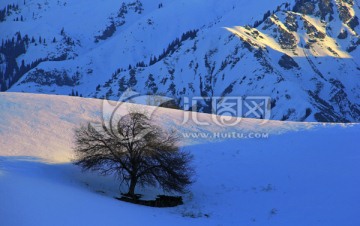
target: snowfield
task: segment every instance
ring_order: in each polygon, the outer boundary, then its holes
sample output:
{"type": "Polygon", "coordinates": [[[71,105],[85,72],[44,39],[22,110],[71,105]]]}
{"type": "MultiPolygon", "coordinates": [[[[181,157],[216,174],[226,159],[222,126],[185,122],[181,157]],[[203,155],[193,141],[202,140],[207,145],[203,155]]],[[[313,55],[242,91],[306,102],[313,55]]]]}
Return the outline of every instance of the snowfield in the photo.
{"type": "MultiPolygon", "coordinates": [[[[192,120],[181,126],[184,112],[177,110],[138,106],[154,112],[153,121],[165,126],[177,128],[180,133],[255,133],[268,134],[268,138],[258,139],[205,139],[187,138],[182,141],[183,148],[193,153],[197,180],[190,188],[191,192],[184,195],[185,204],[174,208],[155,208],[140,206],[119,201],[113,198],[126,189],[111,177],[103,177],[90,173],[82,173],[79,168],[71,164],[74,128],[87,121],[97,122],[101,119],[102,100],[60,96],[13,93],[0,93],[0,226],[37,225],[212,225],[229,225],[340,226],[360,226],[358,214],[360,210],[360,176],[360,151],[356,142],[359,136],[360,124],[329,124],[270,121],[265,123],[252,119],[243,119],[238,126],[230,127],[218,126],[212,122],[211,115],[198,114],[198,118],[211,124],[207,126],[197,126],[192,120]]],[[[147,198],[163,192],[152,189],[139,189],[147,198]]],[[[132,106],[132,104],[123,104],[121,111],[132,106]]]]}

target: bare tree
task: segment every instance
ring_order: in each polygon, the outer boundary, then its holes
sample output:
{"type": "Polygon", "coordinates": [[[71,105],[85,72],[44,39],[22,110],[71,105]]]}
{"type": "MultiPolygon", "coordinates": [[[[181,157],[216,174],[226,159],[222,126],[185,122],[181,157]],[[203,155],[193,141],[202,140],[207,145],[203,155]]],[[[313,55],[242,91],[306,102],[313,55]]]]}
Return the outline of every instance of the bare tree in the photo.
{"type": "Polygon", "coordinates": [[[74,150],[76,158],[75,164],[80,166],[85,170],[97,171],[104,175],[116,175],[121,182],[126,182],[128,186],[128,196],[135,197],[135,191],[136,185],[147,186],[159,186],[167,191],[185,192],[188,185],[192,184],[192,177],[194,172],[190,165],[192,158],[190,154],[179,149],[178,142],[178,137],[174,131],[167,131],[151,123],[150,119],[143,113],[132,111],[117,121],[114,125],[106,126],[104,123],[100,126],[93,126],[90,122],[87,126],[83,126],[75,131],[76,145],[74,150]]]}

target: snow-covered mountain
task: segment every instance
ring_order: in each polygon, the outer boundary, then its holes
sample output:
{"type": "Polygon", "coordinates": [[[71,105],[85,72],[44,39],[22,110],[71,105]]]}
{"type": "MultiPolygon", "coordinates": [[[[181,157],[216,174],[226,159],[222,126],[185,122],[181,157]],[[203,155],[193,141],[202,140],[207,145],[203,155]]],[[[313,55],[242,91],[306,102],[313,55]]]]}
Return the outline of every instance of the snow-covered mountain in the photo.
{"type": "Polygon", "coordinates": [[[2,0],[0,7],[0,37],[3,41],[0,50],[0,76],[2,90],[84,96],[117,100],[128,87],[143,94],[161,94],[174,98],[183,106],[182,97],[206,97],[199,110],[208,111],[210,103],[207,98],[218,96],[271,96],[271,119],[303,121],[356,122],[360,120],[360,49],[359,3],[354,0],[294,0],[290,1],[202,0],[191,1],[181,0],[156,1],[146,0],[115,1],[53,0],[2,0]]]}
{"type": "MultiPolygon", "coordinates": [[[[61,96],[11,93],[0,93],[0,225],[8,226],[87,225],[170,225],[218,225],[230,226],[241,225],[289,225],[293,226],[314,225],[339,226],[360,226],[358,214],[360,210],[360,196],[358,190],[360,185],[359,168],[359,150],[356,144],[360,130],[360,124],[346,124],[269,121],[264,124],[262,120],[244,119],[238,127],[221,127],[213,123],[205,128],[190,122],[183,126],[178,125],[182,120],[183,112],[179,110],[159,108],[154,115],[154,123],[161,123],[170,128],[174,126],[182,132],[237,132],[241,133],[257,132],[270,134],[266,139],[217,139],[215,143],[205,139],[189,139],[184,137],[183,147],[194,155],[193,163],[196,171],[196,181],[190,188],[191,192],[184,195],[184,205],[172,208],[156,208],[141,206],[119,201],[114,198],[127,189],[125,185],[119,187],[119,182],[112,177],[105,177],[92,173],[85,173],[70,163],[73,155],[73,131],[81,122],[101,120],[101,100],[61,96]]],[[[150,198],[164,191],[149,188],[145,189],[137,188],[139,192],[150,198]]],[[[198,114],[201,121],[212,122],[210,114],[198,114]]],[[[126,110],[128,104],[124,104],[121,109],[126,110]]],[[[150,111],[152,107],[143,107],[150,111]]]]}

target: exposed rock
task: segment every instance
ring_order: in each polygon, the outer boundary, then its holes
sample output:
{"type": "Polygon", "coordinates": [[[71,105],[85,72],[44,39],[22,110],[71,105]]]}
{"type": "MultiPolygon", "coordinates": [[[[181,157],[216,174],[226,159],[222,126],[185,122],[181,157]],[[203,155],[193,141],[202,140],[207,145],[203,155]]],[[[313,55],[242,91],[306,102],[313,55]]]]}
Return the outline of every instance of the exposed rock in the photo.
{"type": "Polygon", "coordinates": [[[304,20],[304,26],[308,35],[310,36],[308,37],[315,38],[323,39],[327,36],[322,32],[317,30],[317,28],[308,21],[306,20],[304,20]]]}
{"type": "Polygon", "coordinates": [[[339,12],[339,16],[341,20],[345,23],[349,21],[351,18],[352,17],[350,12],[348,8],[346,6],[342,5],[338,8],[339,12]]]}
{"type": "Polygon", "coordinates": [[[346,30],[342,30],[337,37],[339,39],[346,39],[348,36],[348,32],[346,30]]]}
{"type": "Polygon", "coordinates": [[[285,54],[284,54],[280,59],[278,63],[279,63],[280,66],[288,70],[295,68],[299,68],[299,66],[293,59],[293,58],[285,54]]]}
{"type": "Polygon", "coordinates": [[[36,83],[40,85],[49,86],[54,84],[58,86],[75,86],[79,80],[80,78],[80,74],[76,72],[74,76],[69,76],[67,71],[63,70],[63,71],[56,70],[50,71],[46,71],[42,69],[35,69],[35,71],[29,72],[25,80],[22,81],[22,83],[27,83],[32,82],[36,83]]]}
{"type": "Polygon", "coordinates": [[[292,13],[287,13],[285,24],[285,26],[290,30],[288,31],[297,32],[299,26],[297,20],[296,15],[292,13]]]}
{"type": "Polygon", "coordinates": [[[303,14],[310,15],[312,15],[314,13],[315,9],[315,3],[311,0],[297,0],[295,6],[293,7],[293,11],[296,12],[303,14]]]}
{"type": "Polygon", "coordinates": [[[331,0],[320,0],[318,4],[319,9],[320,10],[316,13],[321,15],[319,15],[322,20],[325,20],[326,16],[329,15],[329,21],[333,20],[332,19],[332,16],[334,12],[333,9],[333,4],[331,0]]]}
{"type": "Polygon", "coordinates": [[[297,41],[295,36],[291,33],[280,27],[279,26],[278,32],[279,30],[280,35],[278,39],[279,43],[283,49],[292,49],[296,48],[297,44],[297,41]]]}
{"type": "Polygon", "coordinates": [[[353,30],[359,25],[359,20],[357,16],[355,16],[347,23],[349,27],[353,30]]]}

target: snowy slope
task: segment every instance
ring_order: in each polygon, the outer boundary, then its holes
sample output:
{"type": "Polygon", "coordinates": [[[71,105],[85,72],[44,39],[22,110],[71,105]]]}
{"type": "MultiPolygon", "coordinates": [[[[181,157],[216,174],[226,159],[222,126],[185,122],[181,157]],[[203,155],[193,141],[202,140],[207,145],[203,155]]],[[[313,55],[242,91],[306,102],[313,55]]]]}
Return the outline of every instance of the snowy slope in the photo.
{"type": "MultiPolygon", "coordinates": [[[[0,51],[0,73],[8,75],[4,78],[0,75],[3,90],[69,95],[73,92],[86,97],[106,97],[117,101],[127,87],[143,94],[150,93],[162,94],[177,99],[181,106],[183,97],[246,96],[267,96],[272,98],[272,119],[281,120],[334,122],[358,122],[360,118],[359,79],[360,72],[359,59],[359,5],[356,1],[338,0],[249,1],[228,0],[224,1],[208,0],[187,1],[179,0],[156,2],[148,0],[116,1],[99,1],[43,0],[7,0],[1,2],[0,9],[11,3],[17,3],[18,7],[10,13],[0,25],[0,38],[7,42],[29,39],[24,47],[19,44],[16,51],[9,47],[0,51]],[[14,61],[8,52],[17,53],[14,61]]],[[[207,112],[210,104],[204,101],[199,109],[207,112]]]]}
{"type": "MultiPolygon", "coordinates": [[[[49,95],[33,95],[18,93],[0,93],[0,132],[1,136],[0,147],[7,147],[0,150],[1,155],[19,156],[28,155],[43,158],[57,162],[69,161],[74,136],[73,129],[82,123],[91,122],[100,122],[102,118],[103,106],[104,100],[62,96],[53,96],[49,99],[49,95]],[[19,143],[24,137],[28,138],[19,143]]],[[[289,131],[306,129],[319,126],[319,124],[313,123],[281,122],[270,121],[265,123],[261,120],[251,119],[243,119],[239,125],[230,128],[218,125],[213,122],[211,115],[205,114],[199,114],[198,120],[201,122],[206,122],[211,125],[199,127],[194,121],[190,120],[183,126],[184,111],[147,106],[148,112],[153,114],[152,119],[155,122],[171,128],[175,128],[185,135],[193,133],[235,132],[247,134],[252,133],[280,134],[289,131]]],[[[194,138],[190,137],[183,140],[183,144],[195,144],[203,142],[208,142],[208,139],[200,139],[194,138]]],[[[123,103],[120,109],[123,111],[134,105],[127,103],[123,103]]],[[[114,102],[108,102],[114,106],[118,105],[114,102]]],[[[138,104],[138,108],[142,109],[144,106],[138,104]]],[[[215,138],[211,140],[215,142],[219,140],[215,138]]]]}
{"type": "MultiPolygon", "coordinates": [[[[360,181],[358,177],[360,153],[356,145],[360,128],[359,124],[334,124],[300,123],[272,121],[260,124],[258,120],[251,119],[243,120],[238,127],[221,128],[213,124],[207,127],[200,127],[191,122],[180,127],[182,112],[168,109],[158,109],[155,113],[154,120],[170,127],[175,126],[183,132],[199,131],[206,132],[220,131],[265,132],[269,133],[268,139],[224,139],[211,142],[205,139],[184,139],[184,148],[191,151],[195,156],[194,163],[197,174],[197,181],[191,188],[191,193],[185,195],[185,205],[174,208],[157,209],[129,204],[112,199],[122,190],[112,178],[106,178],[91,174],[82,174],[79,169],[68,162],[71,157],[72,130],[78,123],[90,120],[99,120],[101,109],[101,100],[70,97],[9,93],[1,93],[0,98],[0,157],[0,225],[170,225],[215,225],[298,225],[355,226],[359,225],[360,197],[358,191],[360,181]]],[[[211,122],[211,115],[200,114],[201,120],[211,122]]],[[[150,195],[161,191],[140,191],[150,195]]],[[[121,109],[127,109],[125,104],[121,109]]]]}

